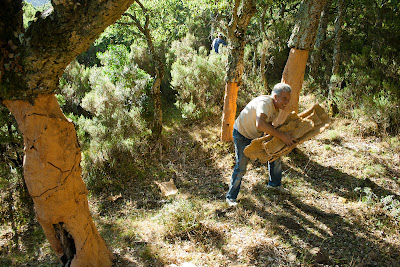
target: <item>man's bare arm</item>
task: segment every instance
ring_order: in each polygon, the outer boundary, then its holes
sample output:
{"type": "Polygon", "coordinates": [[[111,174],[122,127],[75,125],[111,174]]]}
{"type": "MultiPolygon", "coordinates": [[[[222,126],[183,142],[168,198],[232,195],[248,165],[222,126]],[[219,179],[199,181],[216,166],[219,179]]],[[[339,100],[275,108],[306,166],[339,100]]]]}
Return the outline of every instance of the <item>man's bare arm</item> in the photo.
{"type": "Polygon", "coordinates": [[[280,139],[287,145],[290,146],[297,142],[297,140],[291,136],[291,134],[284,132],[280,131],[274,127],[273,126],[272,124],[267,122],[267,116],[263,113],[261,113],[261,115],[257,117],[256,122],[256,126],[258,130],[266,133],[267,134],[271,135],[280,139]]]}

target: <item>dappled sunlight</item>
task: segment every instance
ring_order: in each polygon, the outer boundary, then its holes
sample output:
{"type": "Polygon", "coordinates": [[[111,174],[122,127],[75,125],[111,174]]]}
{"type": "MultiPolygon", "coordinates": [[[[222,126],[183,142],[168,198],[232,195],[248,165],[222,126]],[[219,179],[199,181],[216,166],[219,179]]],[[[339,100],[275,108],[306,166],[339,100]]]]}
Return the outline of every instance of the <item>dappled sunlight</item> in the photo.
{"type": "MultiPolygon", "coordinates": [[[[0,48],[2,55],[0,69],[0,266],[47,266],[68,265],[167,267],[231,266],[236,267],[259,266],[400,266],[400,175],[399,42],[396,34],[400,29],[397,1],[361,1],[356,5],[342,6],[343,1],[284,1],[93,1],[57,1],[38,8],[34,7],[30,2],[8,1],[1,11],[0,48]],[[261,130],[276,137],[263,143],[257,141],[237,198],[226,197],[235,163],[235,145],[230,141],[234,119],[252,98],[270,93],[273,83],[287,83],[283,99],[275,89],[269,108],[271,115],[259,106],[251,114],[256,120],[253,138],[261,130]],[[282,187],[268,187],[268,165],[261,162],[278,158],[282,159],[283,174],[282,187]],[[274,131],[269,124],[273,117],[283,122],[283,115],[297,109],[300,114],[310,108],[307,118],[291,115],[292,122],[274,131]],[[211,46],[215,35],[223,35],[226,42],[218,54],[211,46]],[[35,107],[35,112],[29,112],[22,106],[5,104],[18,102],[35,107]],[[33,105],[43,98],[50,97],[52,104],[33,105]]],[[[242,126],[251,123],[248,116],[242,126]]],[[[274,169],[280,173],[280,163],[274,169]]]]}

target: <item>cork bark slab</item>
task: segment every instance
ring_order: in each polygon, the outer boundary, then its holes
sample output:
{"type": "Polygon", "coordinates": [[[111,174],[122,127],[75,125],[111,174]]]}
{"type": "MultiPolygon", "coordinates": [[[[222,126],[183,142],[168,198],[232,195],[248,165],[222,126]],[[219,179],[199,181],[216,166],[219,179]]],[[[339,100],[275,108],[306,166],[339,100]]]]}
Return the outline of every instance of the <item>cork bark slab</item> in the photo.
{"type": "Polygon", "coordinates": [[[253,140],[244,150],[245,155],[251,159],[257,159],[261,162],[266,163],[264,162],[272,161],[288,153],[299,144],[303,143],[305,141],[310,139],[325,130],[330,124],[331,120],[324,110],[319,104],[315,104],[314,106],[298,115],[294,113],[290,114],[282,125],[277,128],[280,130],[286,132],[290,132],[295,139],[299,140],[296,144],[289,147],[284,144],[280,139],[269,135],[259,138],[253,140]]]}

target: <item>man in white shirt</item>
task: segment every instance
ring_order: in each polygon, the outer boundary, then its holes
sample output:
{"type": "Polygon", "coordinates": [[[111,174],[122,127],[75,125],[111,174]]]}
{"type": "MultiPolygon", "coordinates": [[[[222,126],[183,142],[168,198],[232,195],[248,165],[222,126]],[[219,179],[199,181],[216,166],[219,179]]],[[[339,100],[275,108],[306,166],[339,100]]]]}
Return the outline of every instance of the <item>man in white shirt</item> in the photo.
{"type": "MultiPolygon", "coordinates": [[[[227,203],[231,206],[237,205],[236,199],[239,192],[242,178],[246,172],[249,159],[243,152],[246,146],[250,144],[252,140],[260,137],[265,133],[281,139],[288,146],[292,145],[297,141],[290,134],[280,131],[273,126],[273,122],[278,116],[279,112],[283,110],[289,102],[291,93],[291,87],[283,83],[277,83],[273,89],[271,95],[262,95],[251,100],[241,112],[235,122],[233,132],[233,136],[235,147],[235,152],[236,162],[231,179],[229,190],[226,196],[227,203]]],[[[277,188],[281,187],[282,173],[281,159],[276,160],[268,163],[269,171],[269,178],[268,187],[277,188]]]]}

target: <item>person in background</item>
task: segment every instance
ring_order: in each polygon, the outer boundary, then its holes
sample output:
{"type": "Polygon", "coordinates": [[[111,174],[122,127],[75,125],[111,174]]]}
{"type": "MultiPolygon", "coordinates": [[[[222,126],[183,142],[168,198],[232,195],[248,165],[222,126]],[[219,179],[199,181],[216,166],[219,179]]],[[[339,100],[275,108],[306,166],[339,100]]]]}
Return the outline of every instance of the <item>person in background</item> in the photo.
{"type": "Polygon", "coordinates": [[[221,44],[227,46],[227,44],[225,40],[223,39],[223,35],[220,33],[217,38],[214,39],[212,43],[212,50],[213,48],[216,53],[219,53],[219,45],[221,44]]]}
{"type": "MultiPolygon", "coordinates": [[[[249,159],[244,153],[245,147],[250,144],[252,140],[260,137],[264,134],[268,134],[280,139],[288,146],[292,145],[298,141],[288,133],[280,131],[273,126],[273,121],[277,118],[280,111],[284,110],[289,102],[291,94],[291,87],[283,83],[277,83],[273,89],[271,95],[262,95],[257,97],[250,101],[240,113],[234,124],[233,137],[235,148],[235,154],[236,162],[230,183],[229,190],[226,195],[226,201],[230,206],[234,206],[238,204],[236,200],[240,189],[242,177],[245,175],[249,159]]],[[[277,159],[272,162],[268,162],[269,174],[268,188],[273,188],[281,190],[282,170],[281,160],[277,159]]]]}

